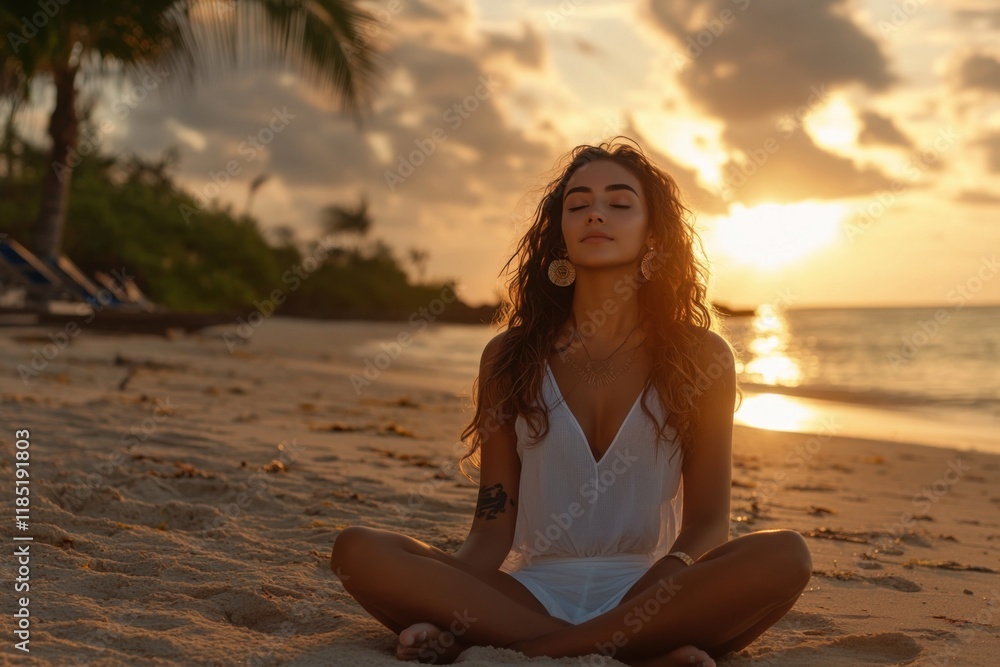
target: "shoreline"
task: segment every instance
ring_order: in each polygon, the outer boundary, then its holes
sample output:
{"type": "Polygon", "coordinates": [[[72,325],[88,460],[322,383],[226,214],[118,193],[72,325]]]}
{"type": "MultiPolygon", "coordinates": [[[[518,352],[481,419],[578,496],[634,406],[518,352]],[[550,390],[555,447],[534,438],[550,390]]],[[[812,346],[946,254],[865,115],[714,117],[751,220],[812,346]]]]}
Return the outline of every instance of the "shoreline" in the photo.
{"type": "MultiPolygon", "coordinates": [[[[17,656],[26,665],[85,663],[316,665],[395,665],[395,637],[355,603],[329,569],[329,551],[337,534],[351,524],[396,530],[452,553],[465,540],[474,510],[477,487],[455,469],[457,436],[466,420],[471,378],[411,369],[401,357],[358,395],[348,379],[364,362],[350,353],[353,344],[402,330],[397,324],[357,323],[336,329],[336,341],[310,341],[318,329],[285,326],[279,320],[260,327],[248,345],[229,354],[218,331],[170,340],[144,336],[81,336],[26,387],[15,373],[0,377],[0,416],[9,429],[31,428],[32,653],[17,656]]],[[[784,433],[738,426],[734,427],[731,539],[755,530],[789,527],[805,535],[814,559],[813,579],[791,612],[743,651],[718,662],[722,665],[963,664],[990,665],[1000,647],[1000,520],[1000,455],[829,434],[784,433]]],[[[527,664],[523,655],[501,649],[474,646],[460,665],[527,664]]],[[[14,368],[37,342],[0,337],[0,358],[14,368]]],[[[5,446],[0,462],[6,480],[12,482],[13,449],[5,446]]],[[[590,664],[583,659],[533,660],[540,665],[590,664]]]]}
{"type": "MultiPolygon", "coordinates": [[[[872,405],[789,394],[779,385],[772,391],[753,384],[752,388],[743,388],[744,400],[734,417],[734,424],[738,426],[810,435],[835,431],[843,437],[867,440],[887,440],[903,444],[1000,454],[1000,415],[991,420],[989,414],[971,409],[918,406],[872,405]]],[[[472,376],[459,372],[451,373],[429,364],[418,364],[403,356],[391,361],[396,372],[384,374],[385,380],[391,382],[424,384],[438,388],[450,388],[457,394],[466,394],[471,390],[472,376]]],[[[331,370],[359,375],[372,366],[370,357],[360,366],[350,355],[330,363],[331,370]]],[[[376,343],[367,340],[369,349],[377,347],[376,343]]]]}
{"type": "Polygon", "coordinates": [[[815,434],[836,430],[842,437],[869,440],[885,440],[902,444],[995,454],[1000,454],[1000,422],[994,423],[982,412],[967,409],[870,406],[834,401],[789,396],[781,393],[761,392],[744,390],[744,403],[734,417],[735,424],[744,427],[803,434],[815,434]]]}

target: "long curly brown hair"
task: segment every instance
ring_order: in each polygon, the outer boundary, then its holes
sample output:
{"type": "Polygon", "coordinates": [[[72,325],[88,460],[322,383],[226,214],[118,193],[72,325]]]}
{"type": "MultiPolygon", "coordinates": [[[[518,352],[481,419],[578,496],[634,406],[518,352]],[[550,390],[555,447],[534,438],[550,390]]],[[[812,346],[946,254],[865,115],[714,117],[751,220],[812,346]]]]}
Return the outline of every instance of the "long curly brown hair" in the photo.
{"type": "Polygon", "coordinates": [[[482,444],[497,427],[497,415],[510,420],[522,414],[532,426],[532,437],[544,436],[548,430],[547,410],[539,407],[545,362],[557,341],[560,326],[572,315],[573,287],[558,287],[548,277],[548,264],[566,250],[562,230],[562,204],[565,185],[579,167],[594,160],[610,160],[628,169],[641,183],[656,255],[653,264],[656,273],[650,281],[637,280],[632,288],[637,292],[640,320],[644,325],[652,354],[651,377],[665,409],[666,423],[659,424],[646,405],[645,396],[641,403],[643,411],[658,424],[658,440],[665,441],[672,426],[671,446],[679,436],[682,452],[689,452],[698,418],[697,397],[709,379],[697,360],[697,352],[707,332],[723,333],[718,317],[706,300],[708,269],[695,253],[695,245],[701,243],[674,179],[650,161],[633,139],[616,137],[597,146],[578,145],[559,162],[569,164],[548,184],[535,211],[533,221],[500,274],[504,274],[514,262],[514,271],[507,283],[507,294],[492,323],[506,329],[488,378],[477,377],[473,387],[475,414],[460,436],[468,450],[460,459],[461,472],[471,480],[463,465],[467,459],[478,469],[482,444]],[[484,406],[486,382],[493,386],[493,395],[502,397],[499,405],[484,406]]]}

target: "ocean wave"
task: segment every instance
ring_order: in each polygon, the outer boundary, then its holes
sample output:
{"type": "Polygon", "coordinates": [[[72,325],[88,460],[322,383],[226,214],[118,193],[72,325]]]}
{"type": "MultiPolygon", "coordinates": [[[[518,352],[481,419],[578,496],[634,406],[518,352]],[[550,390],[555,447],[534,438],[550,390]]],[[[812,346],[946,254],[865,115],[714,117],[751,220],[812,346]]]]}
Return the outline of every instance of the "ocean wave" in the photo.
{"type": "Polygon", "coordinates": [[[815,385],[786,386],[747,382],[739,382],[740,388],[748,392],[768,393],[862,405],[888,407],[917,407],[921,406],[936,407],[955,407],[1000,412],[1000,397],[976,395],[964,395],[941,396],[874,389],[854,389],[842,387],[815,385]]]}

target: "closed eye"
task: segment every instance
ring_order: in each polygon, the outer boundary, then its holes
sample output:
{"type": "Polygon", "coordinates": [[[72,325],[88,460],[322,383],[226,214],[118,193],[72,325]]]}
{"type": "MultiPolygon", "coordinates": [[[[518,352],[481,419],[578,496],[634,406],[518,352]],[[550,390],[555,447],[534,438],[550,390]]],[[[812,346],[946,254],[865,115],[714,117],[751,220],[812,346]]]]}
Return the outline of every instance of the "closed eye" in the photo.
{"type": "MultiPolygon", "coordinates": [[[[583,205],[566,209],[571,212],[574,212],[581,209],[586,207],[588,205],[583,205]]],[[[631,208],[631,206],[625,205],[614,205],[614,204],[610,206],[614,208],[627,209],[631,208]]]]}

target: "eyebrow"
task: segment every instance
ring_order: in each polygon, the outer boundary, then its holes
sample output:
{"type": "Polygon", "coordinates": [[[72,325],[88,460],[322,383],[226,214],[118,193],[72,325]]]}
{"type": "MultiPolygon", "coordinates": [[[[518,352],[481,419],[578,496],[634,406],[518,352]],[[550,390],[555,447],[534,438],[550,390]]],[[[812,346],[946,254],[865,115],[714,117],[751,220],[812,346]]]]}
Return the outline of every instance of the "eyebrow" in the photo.
{"type": "MultiPolygon", "coordinates": [[[[638,193],[632,187],[627,184],[621,183],[616,184],[611,184],[605,187],[605,191],[628,190],[632,192],[638,197],[638,193]]],[[[578,186],[567,191],[564,197],[564,201],[570,195],[576,192],[582,192],[591,193],[593,192],[591,188],[584,186],[578,186]]]]}

